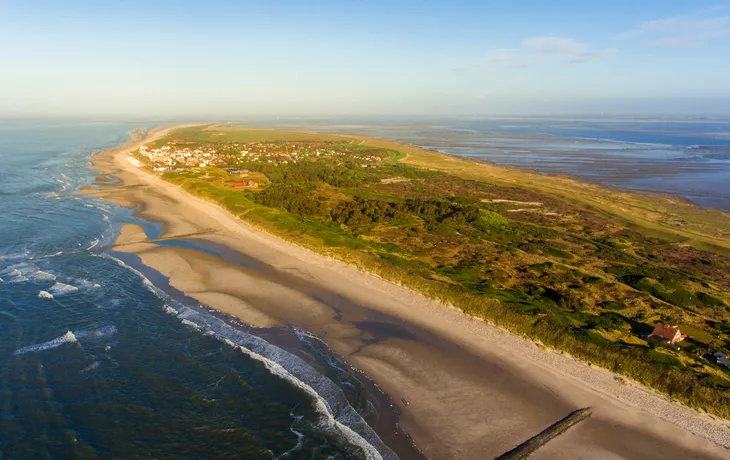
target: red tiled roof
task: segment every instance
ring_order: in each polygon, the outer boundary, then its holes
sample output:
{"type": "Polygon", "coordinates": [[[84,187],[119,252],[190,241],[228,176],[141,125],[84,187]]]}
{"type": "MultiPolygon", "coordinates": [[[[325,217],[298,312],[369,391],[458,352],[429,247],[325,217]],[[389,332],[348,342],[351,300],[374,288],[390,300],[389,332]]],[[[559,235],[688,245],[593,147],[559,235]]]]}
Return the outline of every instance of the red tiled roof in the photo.
{"type": "Polygon", "coordinates": [[[678,326],[672,326],[668,324],[658,324],[654,329],[652,335],[660,337],[670,341],[675,338],[675,337],[679,331],[678,326]]]}

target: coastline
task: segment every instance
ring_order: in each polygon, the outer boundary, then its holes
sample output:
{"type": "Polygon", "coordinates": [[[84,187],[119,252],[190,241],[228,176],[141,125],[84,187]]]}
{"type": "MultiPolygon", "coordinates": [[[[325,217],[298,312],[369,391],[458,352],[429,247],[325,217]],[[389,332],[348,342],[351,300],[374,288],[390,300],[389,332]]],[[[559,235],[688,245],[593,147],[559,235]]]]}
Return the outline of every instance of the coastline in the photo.
{"type": "Polygon", "coordinates": [[[191,249],[150,243],[141,229],[125,225],[114,250],[137,254],[145,264],[169,277],[171,285],[213,308],[238,317],[254,326],[269,327],[279,324],[293,324],[320,336],[331,348],[376,381],[396,402],[406,397],[410,404],[403,409],[402,424],[426,453],[435,458],[483,458],[502,454],[576,408],[592,406],[596,416],[539,451],[535,458],[564,458],[566,451],[573,456],[649,456],[659,448],[676,453],[677,457],[723,458],[727,451],[666,421],[671,421],[722,446],[730,447],[730,431],[722,423],[675,404],[636,385],[623,386],[614,381],[612,373],[585,365],[554,351],[538,349],[535,344],[339,262],[311,252],[256,229],[218,207],[142,171],[126,160],[127,153],[142,143],[165,134],[170,128],[154,129],[146,139],[137,139],[94,156],[93,168],[119,178],[121,183],[87,192],[124,206],[140,209],[139,216],[164,223],[164,239],[191,238],[223,246],[271,267],[265,271],[191,249]],[[339,297],[336,302],[322,297],[322,293],[339,297]]]}

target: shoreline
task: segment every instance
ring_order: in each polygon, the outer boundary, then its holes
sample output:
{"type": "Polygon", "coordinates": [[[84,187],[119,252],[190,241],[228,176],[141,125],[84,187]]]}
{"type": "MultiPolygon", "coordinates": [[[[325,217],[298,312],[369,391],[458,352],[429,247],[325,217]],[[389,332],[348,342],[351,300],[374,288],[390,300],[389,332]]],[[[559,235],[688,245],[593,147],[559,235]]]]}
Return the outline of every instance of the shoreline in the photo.
{"type": "MultiPolygon", "coordinates": [[[[299,357],[321,374],[326,376],[326,371],[334,371],[347,374],[350,385],[356,382],[361,388],[349,397],[360,399],[365,406],[371,404],[378,408],[376,415],[364,419],[386,445],[396,453],[402,460],[423,460],[427,458],[412,441],[409,435],[402,428],[399,423],[400,412],[391,398],[371,379],[360,370],[352,366],[342,357],[338,355],[323,341],[317,337],[307,337],[307,345],[298,336],[300,331],[265,325],[255,326],[242,322],[239,317],[219,310],[212,310],[203,304],[200,309],[236,330],[262,338],[271,345],[299,357]],[[334,360],[336,365],[332,365],[328,360],[334,360]]],[[[170,285],[169,279],[156,270],[146,265],[134,254],[110,250],[110,255],[138,272],[168,296],[173,303],[188,306],[196,305],[196,299],[187,296],[170,285]]]]}
{"type": "MultiPolygon", "coordinates": [[[[632,438],[652,449],[659,445],[674,444],[681,459],[696,454],[706,458],[720,458],[728,452],[658,418],[671,419],[691,430],[729,448],[730,432],[721,423],[670,402],[634,384],[625,387],[613,381],[613,374],[578,362],[557,352],[540,350],[535,344],[337,261],[316,254],[258,230],[212,204],[148,174],[126,161],[126,153],[148,138],[94,155],[94,168],[119,178],[122,183],[87,192],[128,207],[142,206],[139,216],[165,223],[163,233],[166,238],[185,235],[227,246],[235,251],[265,260],[287,277],[265,279],[267,298],[252,298],[245,288],[260,287],[261,277],[219,258],[201,256],[190,249],[163,247],[149,243],[143,233],[125,230],[116,249],[140,255],[142,261],[170,278],[172,286],[212,307],[240,318],[245,322],[272,320],[309,329],[381,386],[395,402],[407,395],[411,404],[403,409],[402,424],[427,454],[437,458],[484,458],[484,451],[493,457],[507,451],[577,407],[594,406],[595,418],[550,444],[535,455],[541,458],[559,458],[560,453],[638,454],[620,441],[632,438]],[[325,286],[365,310],[351,306],[341,309],[340,319],[299,284],[304,278],[317,286],[325,286]],[[374,312],[389,318],[378,322],[405,329],[386,334],[384,339],[369,344],[373,331],[357,325],[374,312]],[[279,307],[281,300],[292,302],[294,306],[279,307]],[[214,270],[218,275],[221,279],[210,279],[214,270]],[[179,212],[169,213],[172,205],[179,212]],[[230,289],[233,284],[244,289],[230,289]]],[[[169,127],[152,130],[150,137],[163,134],[169,127]]]]}

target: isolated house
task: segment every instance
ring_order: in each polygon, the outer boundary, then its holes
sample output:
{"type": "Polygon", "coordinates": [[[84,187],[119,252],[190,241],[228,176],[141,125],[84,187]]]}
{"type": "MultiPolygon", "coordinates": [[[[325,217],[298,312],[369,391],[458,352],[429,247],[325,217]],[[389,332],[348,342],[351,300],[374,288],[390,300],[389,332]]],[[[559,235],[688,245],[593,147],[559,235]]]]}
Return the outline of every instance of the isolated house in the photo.
{"type": "Polygon", "coordinates": [[[730,367],[730,358],[728,358],[728,356],[721,352],[715,352],[713,356],[715,357],[716,363],[720,366],[726,367],[730,367]]]}
{"type": "Polygon", "coordinates": [[[233,184],[233,188],[236,189],[257,188],[258,188],[258,183],[252,180],[248,180],[250,181],[242,182],[238,182],[233,184]]]}
{"type": "Polygon", "coordinates": [[[649,336],[649,338],[659,341],[665,342],[671,345],[673,345],[685,339],[687,336],[682,334],[679,330],[678,326],[674,326],[667,324],[657,324],[653,331],[649,336]]]}

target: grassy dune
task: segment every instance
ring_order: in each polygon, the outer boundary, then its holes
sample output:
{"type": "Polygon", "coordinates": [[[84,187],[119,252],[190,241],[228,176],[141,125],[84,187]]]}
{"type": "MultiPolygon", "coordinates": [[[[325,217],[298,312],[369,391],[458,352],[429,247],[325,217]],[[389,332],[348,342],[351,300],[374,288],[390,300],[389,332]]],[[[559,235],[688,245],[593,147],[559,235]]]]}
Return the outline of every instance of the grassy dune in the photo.
{"type": "Polygon", "coordinates": [[[547,177],[527,172],[468,161],[388,141],[356,137],[284,131],[209,127],[178,130],[155,144],[159,146],[175,141],[193,146],[214,146],[220,152],[229,152],[226,167],[242,167],[263,186],[256,190],[232,190],[232,183],[239,179],[225,172],[225,167],[187,168],[162,177],[224,207],[251,224],[317,252],[338,259],[456,307],[470,314],[641,382],[692,406],[730,419],[730,374],[704,358],[705,351],[730,349],[730,239],[730,219],[721,213],[701,210],[676,198],[613,190],[560,177],[547,177]],[[240,156],[241,143],[258,143],[249,149],[275,150],[288,141],[327,143],[322,149],[340,152],[340,156],[303,158],[297,162],[279,163],[276,157],[254,161],[240,156]],[[642,336],[656,321],[679,321],[691,337],[678,350],[647,341],[642,336]],[[360,158],[374,156],[383,160],[367,165],[360,158]]]}

